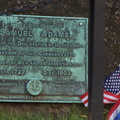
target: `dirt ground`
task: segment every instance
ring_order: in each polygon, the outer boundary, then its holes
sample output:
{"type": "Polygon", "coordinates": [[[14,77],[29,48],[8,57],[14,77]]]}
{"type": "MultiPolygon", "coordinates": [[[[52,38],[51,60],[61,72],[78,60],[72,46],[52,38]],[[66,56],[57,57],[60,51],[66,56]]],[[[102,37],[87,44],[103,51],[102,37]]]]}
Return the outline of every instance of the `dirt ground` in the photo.
{"type": "MultiPolygon", "coordinates": [[[[2,14],[5,10],[7,10],[9,11],[5,13],[9,15],[12,14],[16,14],[33,15],[52,16],[61,16],[80,17],[88,17],[89,19],[89,10],[90,6],[89,4],[89,0],[52,0],[55,2],[45,3],[47,4],[42,3],[38,4],[40,5],[35,7],[32,9],[27,8],[29,7],[25,7],[25,5],[30,5],[32,6],[37,4],[39,0],[0,0],[0,10],[2,14]],[[14,10],[20,9],[22,5],[23,6],[23,10],[18,12],[14,10]]],[[[120,1],[118,0],[107,0],[106,3],[106,14],[105,12],[106,18],[105,37],[104,42],[105,40],[105,62],[106,60],[105,69],[105,78],[113,72],[116,67],[120,64],[120,1]]],[[[63,111],[69,109],[68,105],[65,106],[67,107],[64,107],[59,104],[53,105],[55,104],[36,104],[36,107],[34,107],[34,104],[29,104],[29,107],[35,111],[36,108],[36,110],[39,108],[44,110],[45,111],[50,110],[48,111],[54,112],[54,111],[58,112],[63,111]],[[59,110],[59,111],[57,110],[58,108],[59,110]]],[[[0,106],[4,108],[4,107],[8,107],[7,108],[12,106],[15,109],[21,106],[20,110],[23,111],[26,109],[26,103],[21,103],[23,104],[17,103],[19,104],[12,103],[14,104],[5,103],[1,103],[0,106]]]]}

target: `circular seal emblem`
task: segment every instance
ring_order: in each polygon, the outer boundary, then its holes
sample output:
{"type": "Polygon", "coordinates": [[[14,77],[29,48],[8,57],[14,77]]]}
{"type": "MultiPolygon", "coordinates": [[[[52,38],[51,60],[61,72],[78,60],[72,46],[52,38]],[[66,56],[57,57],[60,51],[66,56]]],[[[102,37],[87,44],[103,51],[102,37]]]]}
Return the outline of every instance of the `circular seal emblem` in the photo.
{"type": "Polygon", "coordinates": [[[42,91],[42,83],[38,80],[30,80],[27,84],[27,91],[32,95],[39,95],[42,91]]]}

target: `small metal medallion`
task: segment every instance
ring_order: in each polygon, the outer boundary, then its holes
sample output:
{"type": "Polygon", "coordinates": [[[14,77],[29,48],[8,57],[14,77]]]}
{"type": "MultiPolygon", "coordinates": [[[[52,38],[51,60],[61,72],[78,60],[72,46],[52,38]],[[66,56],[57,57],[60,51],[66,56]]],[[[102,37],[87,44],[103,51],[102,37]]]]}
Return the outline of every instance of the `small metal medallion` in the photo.
{"type": "Polygon", "coordinates": [[[42,83],[38,80],[30,80],[27,84],[27,91],[32,95],[39,95],[42,91],[42,83]]]}

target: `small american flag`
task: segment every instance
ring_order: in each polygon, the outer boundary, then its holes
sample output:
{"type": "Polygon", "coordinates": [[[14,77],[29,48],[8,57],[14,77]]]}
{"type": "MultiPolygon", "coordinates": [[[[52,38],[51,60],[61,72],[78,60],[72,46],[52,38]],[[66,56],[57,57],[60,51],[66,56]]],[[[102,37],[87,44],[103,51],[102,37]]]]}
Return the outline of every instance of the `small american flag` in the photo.
{"type": "Polygon", "coordinates": [[[104,81],[104,89],[109,92],[115,94],[119,93],[120,89],[120,64],[117,69],[104,81]]]}
{"type": "MultiPolygon", "coordinates": [[[[117,101],[118,101],[120,92],[120,64],[117,69],[104,81],[104,85],[103,100],[104,105],[105,104],[113,103],[117,101]]],[[[81,96],[80,97],[81,100],[86,107],[88,106],[88,92],[87,92],[81,96]]]]}

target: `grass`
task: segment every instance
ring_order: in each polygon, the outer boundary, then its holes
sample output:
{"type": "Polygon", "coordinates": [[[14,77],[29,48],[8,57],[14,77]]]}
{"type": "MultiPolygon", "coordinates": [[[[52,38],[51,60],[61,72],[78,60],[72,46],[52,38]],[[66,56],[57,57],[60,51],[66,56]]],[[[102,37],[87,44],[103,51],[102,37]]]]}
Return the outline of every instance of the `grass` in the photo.
{"type": "MultiPolygon", "coordinates": [[[[77,105],[73,105],[67,113],[59,114],[52,114],[50,113],[44,114],[40,111],[37,111],[37,113],[30,112],[30,111],[23,113],[16,112],[11,109],[9,110],[4,110],[0,109],[0,120],[88,120],[87,115],[87,108],[83,107],[83,106],[79,109],[80,108],[75,106],[77,105]]],[[[104,109],[104,113],[105,117],[106,118],[108,111],[107,109],[104,109]]]]}

